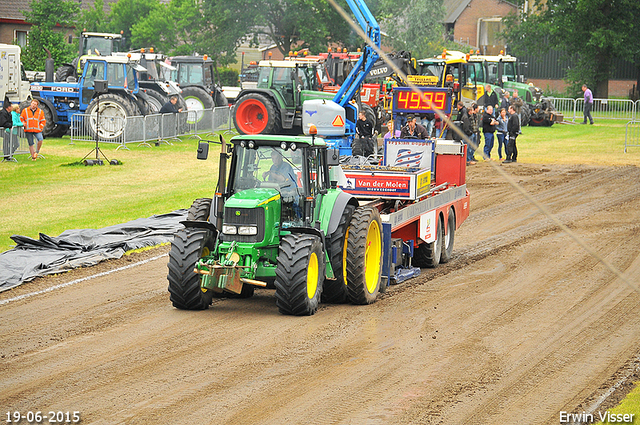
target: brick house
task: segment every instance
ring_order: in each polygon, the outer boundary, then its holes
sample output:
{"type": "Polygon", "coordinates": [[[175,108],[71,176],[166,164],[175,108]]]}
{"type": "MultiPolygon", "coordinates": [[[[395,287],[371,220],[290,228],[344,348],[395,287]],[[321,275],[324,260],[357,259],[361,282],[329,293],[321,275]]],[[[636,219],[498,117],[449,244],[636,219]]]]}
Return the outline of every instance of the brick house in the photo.
{"type": "Polygon", "coordinates": [[[444,22],[447,33],[450,39],[474,49],[478,49],[484,54],[498,54],[500,50],[504,49],[504,43],[497,36],[502,30],[502,18],[508,15],[517,13],[517,5],[501,0],[444,0],[445,16],[444,22]]]}

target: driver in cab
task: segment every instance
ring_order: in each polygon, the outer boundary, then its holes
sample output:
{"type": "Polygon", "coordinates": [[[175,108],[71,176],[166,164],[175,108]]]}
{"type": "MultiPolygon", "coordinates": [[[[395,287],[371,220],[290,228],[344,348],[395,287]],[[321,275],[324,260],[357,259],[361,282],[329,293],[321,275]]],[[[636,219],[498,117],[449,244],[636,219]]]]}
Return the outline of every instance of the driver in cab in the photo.
{"type": "Polygon", "coordinates": [[[428,138],[427,131],[425,127],[420,124],[416,123],[416,117],[410,114],[407,118],[407,123],[401,130],[400,139],[421,139],[423,140],[428,138]]]}
{"type": "Polygon", "coordinates": [[[271,151],[271,158],[273,163],[269,170],[263,173],[263,180],[280,184],[281,188],[289,187],[293,188],[297,187],[295,174],[291,165],[283,160],[282,154],[275,150],[271,151]]]}

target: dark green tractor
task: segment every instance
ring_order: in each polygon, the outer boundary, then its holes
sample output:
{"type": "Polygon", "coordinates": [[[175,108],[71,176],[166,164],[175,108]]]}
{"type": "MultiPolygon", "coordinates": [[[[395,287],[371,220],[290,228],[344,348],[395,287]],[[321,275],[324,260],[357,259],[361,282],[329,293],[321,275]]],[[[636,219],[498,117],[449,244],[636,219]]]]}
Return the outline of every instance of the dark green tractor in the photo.
{"type": "MultiPolygon", "coordinates": [[[[338,189],[330,177],[331,167],[338,165],[338,151],[328,149],[323,139],[301,136],[244,135],[233,138],[229,150],[223,142],[216,199],[205,198],[196,200],[189,211],[185,227],[177,233],[171,247],[168,274],[170,298],[175,307],[189,310],[206,309],[216,296],[251,297],[255,287],[275,288],[276,304],[282,314],[309,315],[316,313],[319,302],[367,304],[374,302],[380,290],[382,261],[382,227],[379,212],[375,208],[359,206],[356,199],[338,189]],[[226,184],[226,161],[230,156],[231,161],[226,184]]],[[[200,142],[198,158],[207,159],[208,142],[200,142]]]]}

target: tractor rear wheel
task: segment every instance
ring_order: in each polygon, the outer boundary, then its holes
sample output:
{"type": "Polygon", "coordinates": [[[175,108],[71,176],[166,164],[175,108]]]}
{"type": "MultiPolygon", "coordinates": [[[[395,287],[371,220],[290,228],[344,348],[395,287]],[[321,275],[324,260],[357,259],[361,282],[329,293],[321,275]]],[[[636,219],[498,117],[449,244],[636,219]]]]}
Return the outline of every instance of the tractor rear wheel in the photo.
{"type": "Polygon", "coordinates": [[[454,209],[450,208],[448,213],[447,224],[447,232],[443,235],[441,255],[440,259],[440,263],[447,263],[452,257],[453,248],[455,236],[456,219],[454,209]]]}
{"type": "Polygon", "coordinates": [[[182,95],[186,104],[186,107],[189,112],[188,114],[187,121],[190,125],[200,121],[204,114],[203,110],[215,108],[214,101],[210,94],[202,88],[196,86],[184,87],[183,90],[182,95]]]}
{"type": "Polygon", "coordinates": [[[436,233],[436,240],[430,243],[423,243],[417,247],[414,253],[414,262],[419,267],[428,267],[433,268],[439,265],[442,254],[443,227],[441,218],[439,216],[436,221],[437,222],[436,233]]]}
{"type": "Polygon", "coordinates": [[[529,124],[531,115],[531,110],[529,104],[524,104],[522,105],[520,113],[521,125],[521,127],[527,126],[529,124]]]}
{"type": "Polygon", "coordinates": [[[146,93],[148,96],[147,102],[149,107],[149,114],[158,114],[163,105],[168,101],[168,97],[165,95],[155,90],[147,90],[146,93]]]}
{"type": "Polygon", "coordinates": [[[92,100],[85,113],[90,115],[90,128],[94,138],[96,131],[102,140],[111,140],[116,139],[121,136],[125,128],[126,118],[137,115],[137,106],[127,98],[114,93],[108,93],[102,95],[98,98],[92,100]],[[99,126],[97,123],[98,100],[99,98],[99,126]]]}
{"type": "Polygon", "coordinates": [[[325,274],[325,257],[320,239],[312,235],[291,234],[282,237],[277,260],[275,287],[276,305],[281,313],[300,316],[307,315],[313,315],[317,310],[321,298],[322,286],[325,274]]]}
{"type": "Polygon", "coordinates": [[[351,205],[347,205],[341,217],[338,227],[329,237],[328,248],[329,256],[335,279],[326,279],[323,286],[322,302],[329,303],[343,303],[347,301],[348,296],[346,274],[346,260],[347,250],[345,246],[347,230],[351,220],[355,207],[351,205]]]}
{"type": "Polygon", "coordinates": [[[347,253],[346,258],[346,269],[348,296],[351,302],[355,304],[372,304],[376,299],[380,288],[382,269],[382,228],[380,215],[377,209],[368,207],[359,207],[354,212],[347,231],[346,244],[347,253]]]}
{"type": "Polygon", "coordinates": [[[70,64],[66,64],[61,66],[56,70],[55,77],[55,82],[67,82],[67,77],[76,77],[76,67],[70,64]]]}
{"type": "Polygon", "coordinates": [[[276,105],[268,98],[260,94],[254,93],[250,93],[240,98],[234,106],[233,115],[234,124],[239,133],[244,134],[277,134],[280,129],[280,121],[276,105]]]}

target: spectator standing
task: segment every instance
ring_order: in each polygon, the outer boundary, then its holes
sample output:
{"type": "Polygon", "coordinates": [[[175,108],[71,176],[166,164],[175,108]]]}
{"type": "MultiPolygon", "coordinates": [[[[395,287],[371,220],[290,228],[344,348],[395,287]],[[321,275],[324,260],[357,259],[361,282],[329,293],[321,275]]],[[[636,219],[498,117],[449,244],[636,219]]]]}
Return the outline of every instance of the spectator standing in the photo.
{"type": "Polygon", "coordinates": [[[401,134],[401,130],[394,130],[394,122],[391,118],[387,123],[388,132],[383,136],[383,140],[386,141],[390,139],[397,138],[399,138],[401,134]]]}
{"type": "Polygon", "coordinates": [[[484,137],[485,142],[484,153],[487,160],[491,160],[491,150],[493,149],[495,132],[498,121],[496,121],[493,114],[494,110],[492,105],[487,105],[482,117],[482,126],[484,137]]]}
{"type": "Polygon", "coordinates": [[[401,138],[412,138],[423,139],[423,140],[427,138],[427,131],[422,125],[417,123],[415,117],[410,114],[407,118],[407,125],[402,128],[401,133],[401,138]]]}
{"type": "Polygon", "coordinates": [[[580,124],[587,124],[587,118],[592,126],[594,123],[592,115],[591,117],[591,112],[593,104],[593,96],[591,91],[586,84],[582,84],[582,90],[584,93],[584,108],[583,112],[584,116],[584,121],[580,124]]]}
{"type": "MultiPolygon", "coordinates": [[[[473,134],[470,120],[467,108],[464,105],[462,101],[458,101],[457,105],[458,111],[457,121],[461,122],[462,126],[461,131],[468,137],[466,138],[471,138],[472,134],[473,134]]],[[[463,139],[464,144],[467,145],[467,157],[466,159],[467,165],[472,165],[476,164],[474,157],[474,149],[467,143],[466,139],[463,139]]]]}
{"type": "Polygon", "coordinates": [[[505,157],[507,153],[507,142],[508,140],[507,125],[509,117],[507,115],[507,110],[501,107],[500,114],[497,119],[498,124],[496,129],[497,131],[497,136],[499,145],[498,148],[499,159],[503,160],[502,151],[503,145],[504,147],[505,157]]]}
{"type": "Polygon", "coordinates": [[[12,106],[7,97],[5,96],[3,107],[0,111],[0,134],[2,135],[3,145],[3,159],[12,159],[11,140],[11,134],[10,132],[13,125],[12,121],[11,112],[12,106]]]}
{"type": "Polygon", "coordinates": [[[500,105],[500,109],[504,109],[506,113],[510,104],[510,95],[508,91],[503,89],[502,92],[502,97],[500,105]]]}
{"type": "Polygon", "coordinates": [[[356,123],[356,132],[357,138],[354,140],[352,148],[352,155],[364,156],[366,157],[374,153],[374,149],[372,140],[373,136],[373,123],[367,119],[363,110],[358,113],[358,119],[356,123]]]}
{"type": "Polygon", "coordinates": [[[518,90],[514,90],[513,93],[512,97],[510,101],[510,106],[514,106],[514,109],[520,119],[521,119],[521,110],[524,104],[523,100],[519,97],[519,95],[518,90]]]}
{"type": "Polygon", "coordinates": [[[507,125],[507,129],[509,138],[507,145],[507,157],[504,163],[508,163],[517,162],[517,153],[516,139],[520,131],[520,119],[517,114],[513,105],[509,109],[510,114],[507,125]]]}
{"type": "Polygon", "coordinates": [[[476,162],[475,155],[475,150],[479,147],[480,139],[479,126],[478,105],[473,102],[468,112],[471,125],[472,134],[471,139],[473,146],[470,145],[469,147],[471,162],[474,163],[476,162]]]}
{"type": "Polygon", "coordinates": [[[29,107],[24,109],[21,114],[20,117],[23,124],[30,150],[32,160],[36,160],[38,158],[43,141],[43,137],[42,132],[46,124],[46,120],[43,111],[38,107],[39,103],[38,99],[33,99],[29,107]],[[38,142],[34,143],[34,138],[38,142]]]}
{"type": "Polygon", "coordinates": [[[492,106],[492,110],[499,108],[499,103],[498,98],[496,92],[491,90],[491,85],[487,84],[485,87],[485,92],[478,101],[478,105],[484,105],[484,110],[486,111],[488,106],[492,106]]]}

